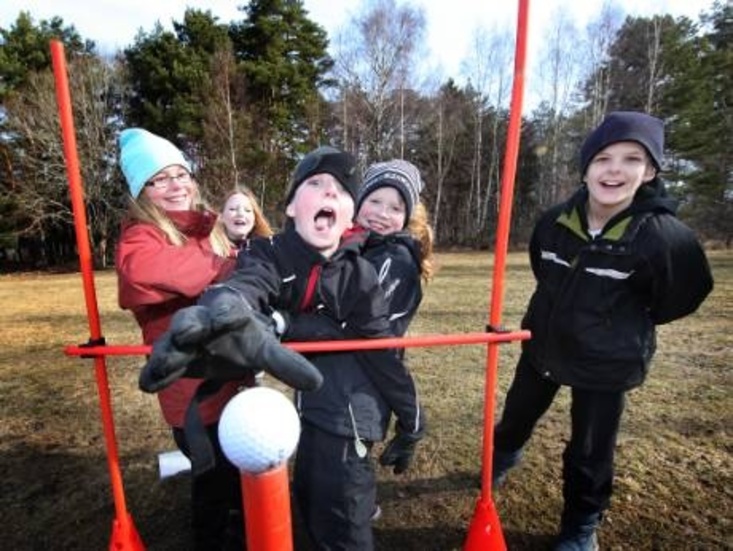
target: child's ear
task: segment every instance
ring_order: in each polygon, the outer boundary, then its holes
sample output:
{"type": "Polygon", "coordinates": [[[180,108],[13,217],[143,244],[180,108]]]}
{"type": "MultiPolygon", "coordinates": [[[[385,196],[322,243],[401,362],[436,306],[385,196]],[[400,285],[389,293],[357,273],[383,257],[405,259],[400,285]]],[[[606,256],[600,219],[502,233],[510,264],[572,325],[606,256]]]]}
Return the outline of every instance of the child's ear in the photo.
{"type": "Polygon", "coordinates": [[[294,208],[292,205],[292,200],[286,207],[285,213],[287,217],[294,218],[295,215],[294,208]]]}
{"type": "Polygon", "coordinates": [[[648,163],[643,176],[642,180],[645,184],[653,180],[656,176],[657,175],[657,171],[655,167],[650,163],[648,163]]]}

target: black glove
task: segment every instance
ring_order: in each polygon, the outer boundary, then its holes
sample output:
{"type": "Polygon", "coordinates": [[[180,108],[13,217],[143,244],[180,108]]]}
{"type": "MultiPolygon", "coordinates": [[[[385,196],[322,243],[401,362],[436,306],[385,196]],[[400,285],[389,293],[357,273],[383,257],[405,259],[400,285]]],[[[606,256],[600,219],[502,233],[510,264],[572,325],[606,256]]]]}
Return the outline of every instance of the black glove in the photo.
{"type": "Polygon", "coordinates": [[[215,286],[205,293],[198,305],[181,309],[173,316],[169,330],[154,343],[152,353],[142,370],[139,381],[140,389],[146,392],[156,392],[164,388],[181,376],[209,379],[232,380],[240,379],[249,373],[265,370],[284,383],[299,390],[316,390],[322,383],[322,375],[309,361],[299,354],[283,346],[239,293],[229,287],[215,286]]]}
{"type": "Polygon", "coordinates": [[[410,433],[402,430],[398,424],[396,427],[396,434],[388,444],[378,460],[382,466],[393,466],[393,470],[394,474],[401,474],[407,470],[410,466],[415,452],[415,448],[417,444],[422,438],[424,434],[424,430],[417,432],[410,433]]]}

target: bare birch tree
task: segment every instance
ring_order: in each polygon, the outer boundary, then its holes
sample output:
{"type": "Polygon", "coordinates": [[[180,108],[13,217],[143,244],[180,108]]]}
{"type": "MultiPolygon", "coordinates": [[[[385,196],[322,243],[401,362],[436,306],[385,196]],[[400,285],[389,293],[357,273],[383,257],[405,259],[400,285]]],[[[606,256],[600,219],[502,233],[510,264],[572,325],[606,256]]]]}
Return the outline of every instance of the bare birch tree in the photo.
{"type": "Polygon", "coordinates": [[[648,77],[646,99],[644,110],[651,113],[656,111],[655,107],[658,100],[656,92],[659,79],[662,69],[661,57],[662,25],[663,19],[659,17],[655,17],[651,19],[648,28],[647,50],[648,70],[648,77]]]}
{"type": "Polygon", "coordinates": [[[542,186],[538,186],[540,205],[548,205],[557,202],[565,193],[569,178],[565,144],[567,114],[572,110],[572,95],[581,82],[581,61],[579,56],[583,49],[578,49],[578,38],[581,34],[570,12],[564,7],[555,12],[544,36],[542,54],[539,59],[538,78],[540,97],[544,98],[543,107],[545,112],[543,154],[540,158],[542,186]]]}
{"type": "Polygon", "coordinates": [[[354,128],[367,133],[362,142],[367,148],[366,156],[369,160],[404,154],[404,146],[409,125],[405,108],[406,90],[411,87],[415,72],[414,63],[424,41],[426,24],[423,9],[406,5],[398,6],[394,0],[366,0],[359,11],[337,37],[338,48],[335,57],[335,72],[339,80],[342,94],[341,116],[348,115],[350,124],[344,124],[343,131],[348,138],[347,128],[354,128]],[[352,122],[358,117],[360,122],[352,122]]]}
{"type": "Polygon", "coordinates": [[[495,27],[489,31],[481,28],[474,29],[472,40],[472,52],[462,65],[464,74],[469,78],[470,85],[475,91],[473,122],[474,131],[473,152],[471,167],[471,181],[468,204],[469,211],[467,223],[474,235],[485,231],[489,218],[489,209],[500,177],[502,152],[499,136],[502,118],[496,115],[507,109],[511,84],[511,74],[513,58],[513,34],[505,29],[501,30],[495,27]],[[488,131],[488,140],[483,139],[486,135],[484,125],[487,120],[491,125],[488,131]]]}
{"type": "Polygon", "coordinates": [[[582,68],[583,75],[591,78],[585,93],[590,109],[590,120],[586,123],[587,128],[595,127],[602,119],[607,111],[609,98],[611,73],[608,67],[611,49],[622,23],[622,11],[615,3],[606,1],[597,17],[586,25],[586,44],[584,60],[586,65],[582,68]]]}

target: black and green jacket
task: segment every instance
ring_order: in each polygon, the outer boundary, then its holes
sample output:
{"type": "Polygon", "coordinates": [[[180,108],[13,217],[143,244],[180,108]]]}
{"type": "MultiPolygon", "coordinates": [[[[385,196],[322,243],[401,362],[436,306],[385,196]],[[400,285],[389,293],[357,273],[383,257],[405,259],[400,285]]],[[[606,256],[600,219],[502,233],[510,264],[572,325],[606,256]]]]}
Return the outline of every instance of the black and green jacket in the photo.
{"type": "Polygon", "coordinates": [[[523,343],[523,353],[543,376],[561,384],[587,389],[617,391],[634,388],[643,382],[656,347],[655,326],[676,320],[695,311],[712,289],[713,280],[704,251],[692,231],[675,217],[676,204],[666,196],[663,183],[657,179],[639,189],[631,205],[609,221],[595,239],[588,234],[585,208],[588,196],[586,188],[581,188],[566,202],[550,209],[541,217],[534,230],[530,245],[530,258],[537,285],[522,323],[523,328],[531,330],[533,338],[523,343]]]}

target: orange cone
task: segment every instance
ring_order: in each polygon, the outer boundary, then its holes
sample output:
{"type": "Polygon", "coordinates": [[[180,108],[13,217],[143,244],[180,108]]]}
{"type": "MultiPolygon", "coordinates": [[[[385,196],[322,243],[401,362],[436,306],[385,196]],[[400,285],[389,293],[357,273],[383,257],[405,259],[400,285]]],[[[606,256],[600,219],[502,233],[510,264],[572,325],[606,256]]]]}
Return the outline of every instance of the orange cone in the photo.
{"type": "Polygon", "coordinates": [[[247,550],[252,551],[293,551],[293,545],[289,486],[287,462],[277,467],[259,474],[241,472],[241,476],[246,532],[247,550]]]}
{"type": "Polygon", "coordinates": [[[132,520],[129,514],[121,519],[115,519],[113,523],[112,533],[109,550],[111,551],[145,551],[145,548],[132,520]]]}
{"type": "Polygon", "coordinates": [[[507,547],[501,529],[499,518],[492,499],[483,500],[479,499],[469,529],[467,538],[464,547],[464,551],[506,551],[507,547]]]}

